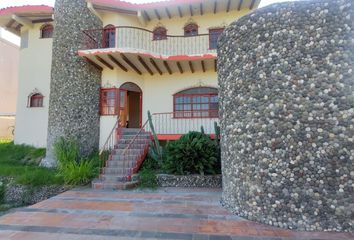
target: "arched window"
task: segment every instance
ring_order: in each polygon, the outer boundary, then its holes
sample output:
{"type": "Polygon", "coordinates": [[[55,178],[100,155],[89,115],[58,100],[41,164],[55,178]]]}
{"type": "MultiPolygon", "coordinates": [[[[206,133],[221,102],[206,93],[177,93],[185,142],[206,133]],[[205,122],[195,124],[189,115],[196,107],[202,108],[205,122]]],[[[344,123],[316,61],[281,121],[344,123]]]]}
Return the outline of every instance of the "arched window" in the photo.
{"type": "Polygon", "coordinates": [[[52,38],[53,36],[53,29],[54,31],[53,25],[49,24],[46,24],[42,26],[41,29],[41,38],[52,38]]]}
{"type": "Polygon", "coordinates": [[[103,35],[103,48],[114,48],[115,46],[115,40],[116,30],[114,26],[112,25],[108,25],[104,28],[103,35]]]}
{"type": "Polygon", "coordinates": [[[163,40],[167,39],[167,29],[163,27],[158,27],[154,29],[153,34],[153,40],[163,40]]]}
{"type": "Polygon", "coordinates": [[[38,93],[34,93],[36,94],[32,94],[29,96],[28,107],[34,108],[37,107],[43,107],[43,98],[44,98],[42,94],[38,93]]]}
{"type": "Polygon", "coordinates": [[[198,25],[194,23],[191,23],[187,25],[184,28],[184,36],[188,36],[186,37],[193,36],[197,36],[198,34],[198,25]]]}
{"type": "Polygon", "coordinates": [[[198,87],[189,89],[179,92],[174,95],[174,118],[218,118],[218,91],[216,88],[208,87],[198,87]]]}

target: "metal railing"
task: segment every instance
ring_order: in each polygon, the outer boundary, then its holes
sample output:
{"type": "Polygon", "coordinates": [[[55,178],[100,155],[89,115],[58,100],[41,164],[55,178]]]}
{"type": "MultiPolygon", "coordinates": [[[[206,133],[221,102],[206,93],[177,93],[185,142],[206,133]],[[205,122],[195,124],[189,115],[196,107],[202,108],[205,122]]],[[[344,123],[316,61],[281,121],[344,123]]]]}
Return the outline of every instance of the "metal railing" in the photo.
{"type": "MultiPolygon", "coordinates": [[[[218,110],[201,110],[199,111],[184,111],[176,112],[160,113],[156,113],[152,114],[152,121],[155,128],[156,134],[166,135],[173,134],[184,134],[190,131],[196,131],[200,132],[202,126],[205,133],[208,134],[215,134],[214,122],[219,122],[218,114],[218,110]]],[[[150,127],[146,125],[145,130],[150,132],[150,127]]]]}
{"type": "Polygon", "coordinates": [[[100,173],[102,173],[104,167],[106,167],[106,165],[107,161],[111,158],[112,154],[113,149],[114,150],[119,139],[120,131],[119,125],[120,119],[118,118],[107,139],[103,146],[100,150],[99,154],[100,162],[100,173]]]}
{"type": "Polygon", "coordinates": [[[135,144],[137,139],[144,133],[147,133],[145,132],[145,128],[147,125],[148,121],[146,121],[139,131],[133,138],[129,143],[127,147],[124,150],[122,154],[123,158],[123,167],[124,181],[130,181],[133,174],[137,172],[138,171],[148,152],[149,146],[149,139],[146,139],[146,143],[145,144],[143,143],[145,146],[138,155],[139,159],[135,159],[134,164],[133,166],[128,166],[126,161],[131,160],[128,156],[134,156],[134,154],[137,154],[135,149],[131,149],[134,144],[135,144]]]}
{"type": "Polygon", "coordinates": [[[83,30],[83,50],[109,48],[116,48],[128,50],[133,52],[146,53],[157,55],[175,56],[182,55],[198,55],[210,53],[216,53],[216,50],[213,46],[216,45],[210,42],[210,34],[201,34],[194,36],[189,36],[167,35],[166,38],[159,40],[154,40],[154,35],[152,31],[141,28],[124,26],[107,29],[103,29],[83,30]],[[111,31],[111,35],[109,35],[108,31],[111,31]]]}

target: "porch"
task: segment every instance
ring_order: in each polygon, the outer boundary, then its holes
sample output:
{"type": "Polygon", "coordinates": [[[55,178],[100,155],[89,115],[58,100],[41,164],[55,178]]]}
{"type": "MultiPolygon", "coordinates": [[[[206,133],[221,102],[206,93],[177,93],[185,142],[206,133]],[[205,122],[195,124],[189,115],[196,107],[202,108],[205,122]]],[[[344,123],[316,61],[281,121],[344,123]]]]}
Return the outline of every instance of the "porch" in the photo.
{"type": "MultiPolygon", "coordinates": [[[[179,139],[182,135],[187,133],[191,131],[196,131],[201,132],[203,128],[204,133],[210,135],[213,139],[215,136],[215,124],[219,124],[218,111],[214,111],[208,110],[205,111],[201,110],[196,111],[179,111],[175,112],[159,113],[153,113],[151,117],[152,123],[158,139],[162,141],[167,140],[175,140],[179,139]]],[[[152,131],[150,126],[151,125],[147,124],[143,127],[145,131],[150,132],[152,131]]]]}

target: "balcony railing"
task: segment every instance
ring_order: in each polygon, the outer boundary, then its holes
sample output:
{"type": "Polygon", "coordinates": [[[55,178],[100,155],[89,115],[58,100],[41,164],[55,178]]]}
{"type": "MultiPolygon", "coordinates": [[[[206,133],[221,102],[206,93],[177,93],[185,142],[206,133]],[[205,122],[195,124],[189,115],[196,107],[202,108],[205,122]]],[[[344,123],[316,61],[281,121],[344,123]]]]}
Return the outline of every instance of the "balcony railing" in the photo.
{"type": "Polygon", "coordinates": [[[215,45],[216,47],[215,36],[209,37],[213,34],[201,34],[194,36],[179,36],[167,35],[164,39],[158,40],[154,40],[154,36],[153,32],[145,29],[133,27],[114,27],[116,28],[87,30],[83,31],[83,50],[98,49],[111,48],[115,48],[127,50],[131,50],[132,52],[147,53],[154,55],[176,56],[185,55],[199,55],[211,53],[216,53],[215,45]]]}
{"type": "MultiPolygon", "coordinates": [[[[156,113],[152,114],[152,120],[155,130],[156,134],[161,135],[176,135],[185,134],[191,131],[196,131],[200,132],[202,127],[203,127],[205,134],[215,134],[214,122],[219,123],[218,115],[218,111],[204,110],[206,111],[200,110],[202,111],[190,111],[162,113],[156,113]]],[[[148,124],[145,129],[147,131],[151,131],[148,124]]]]}

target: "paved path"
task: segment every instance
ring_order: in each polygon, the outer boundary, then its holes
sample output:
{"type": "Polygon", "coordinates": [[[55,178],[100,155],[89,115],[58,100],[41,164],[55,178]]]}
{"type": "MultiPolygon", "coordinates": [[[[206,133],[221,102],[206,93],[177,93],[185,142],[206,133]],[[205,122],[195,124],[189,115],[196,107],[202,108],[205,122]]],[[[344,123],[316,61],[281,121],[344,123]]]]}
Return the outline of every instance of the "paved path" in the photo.
{"type": "Polygon", "coordinates": [[[154,192],[146,191],[100,191],[88,189],[69,191],[50,199],[27,208],[19,209],[15,212],[0,217],[0,239],[23,240],[52,240],[56,239],[71,240],[102,240],[125,239],[129,240],[154,239],[188,239],[202,240],[206,239],[215,240],[296,240],[308,239],[345,240],[354,239],[354,235],[339,233],[308,233],[291,231],[275,228],[245,220],[230,214],[218,204],[221,194],[218,190],[185,189],[165,188],[154,192]]]}

